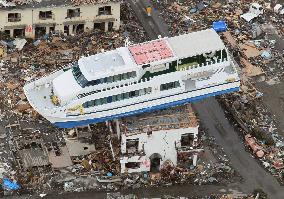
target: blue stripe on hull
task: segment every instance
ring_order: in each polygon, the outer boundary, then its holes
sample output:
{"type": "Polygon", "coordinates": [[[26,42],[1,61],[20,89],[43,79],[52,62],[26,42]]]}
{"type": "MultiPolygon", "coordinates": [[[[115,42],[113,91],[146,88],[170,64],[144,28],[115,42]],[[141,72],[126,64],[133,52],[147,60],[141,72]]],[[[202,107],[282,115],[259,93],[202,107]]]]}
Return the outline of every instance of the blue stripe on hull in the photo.
{"type": "Polygon", "coordinates": [[[239,91],[239,87],[234,87],[236,88],[232,88],[203,95],[191,98],[189,98],[177,101],[159,105],[151,107],[149,107],[137,110],[119,114],[100,118],[96,118],[79,121],[58,122],[52,124],[60,128],[72,128],[78,126],[84,126],[90,124],[108,121],[109,120],[117,119],[123,117],[134,115],[142,113],[149,112],[156,110],[163,109],[179,105],[204,99],[210,97],[223,94],[232,92],[239,91]]]}

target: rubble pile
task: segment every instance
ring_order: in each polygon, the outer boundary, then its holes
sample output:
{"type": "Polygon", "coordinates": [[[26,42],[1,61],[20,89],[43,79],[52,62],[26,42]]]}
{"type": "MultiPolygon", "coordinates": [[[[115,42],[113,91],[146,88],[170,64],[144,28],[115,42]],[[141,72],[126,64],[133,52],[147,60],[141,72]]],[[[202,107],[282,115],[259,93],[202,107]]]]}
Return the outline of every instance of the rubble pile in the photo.
{"type": "Polygon", "coordinates": [[[272,115],[268,112],[267,107],[265,107],[262,101],[262,93],[258,92],[249,82],[244,82],[241,89],[241,92],[229,94],[225,96],[221,97],[220,101],[226,108],[232,116],[242,129],[242,137],[247,147],[266,169],[279,180],[280,183],[284,184],[284,166],[283,162],[284,152],[284,146],[283,137],[280,136],[274,120],[272,115]]]}
{"type": "MultiPolygon", "coordinates": [[[[6,139],[9,145],[4,151],[8,153],[9,158],[1,159],[6,162],[5,170],[2,174],[22,186],[19,191],[27,191],[34,194],[49,193],[56,191],[59,193],[68,192],[90,190],[114,190],[130,188],[130,189],[143,187],[187,183],[198,184],[227,183],[232,181],[237,175],[231,167],[228,160],[222,151],[215,143],[214,139],[210,138],[202,131],[199,141],[196,146],[197,148],[204,147],[204,151],[199,151],[199,157],[195,166],[181,158],[178,158],[178,164],[176,167],[169,161],[161,166],[161,172],[156,173],[148,172],[127,174],[129,173],[121,174],[119,161],[120,153],[120,145],[116,134],[110,131],[109,124],[102,123],[69,130],[59,130],[55,128],[50,128],[42,127],[40,131],[30,127],[22,128],[27,125],[20,121],[17,123],[5,126],[9,133],[6,139]]],[[[5,195],[15,192],[14,190],[4,190],[5,195]]]]}

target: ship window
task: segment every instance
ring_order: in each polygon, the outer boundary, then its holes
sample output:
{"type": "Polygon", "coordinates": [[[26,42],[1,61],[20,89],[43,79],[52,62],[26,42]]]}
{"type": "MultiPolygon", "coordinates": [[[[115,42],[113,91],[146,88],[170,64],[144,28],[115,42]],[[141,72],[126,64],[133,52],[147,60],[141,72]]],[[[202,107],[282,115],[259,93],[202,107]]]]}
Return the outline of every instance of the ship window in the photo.
{"type": "Polygon", "coordinates": [[[101,103],[104,104],[108,103],[107,98],[106,96],[105,98],[103,98],[101,99],[101,103]]]}
{"type": "Polygon", "coordinates": [[[112,96],[112,102],[118,101],[118,99],[116,95],[112,96]]]}
{"type": "Polygon", "coordinates": [[[143,89],[139,90],[139,95],[145,95],[146,93],[146,89],[143,89]]]}
{"type": "Polygon", "coordinates": [[[221,61],[224,61],[224,59],[227,59],[227,53],[225,49],[223,49],[222,52],[222,56],[223,60],[221,61]]]}
{"type": "Polygon", "coordinates": [[[96,99],[95,102],[95,106],[100,105],[101,104],[99,99],[96,99]]]}
{"type": "Polygon", "coordinates": [[[87,105],[89,107],[95,106],[94,105],[94,100],[92,100],[88,102],[87,105]]]}
{"type": "Polygon", "coordinates": [[[123,99],[123,94],[119,94],[118,93],[117,98],[118,101],[123,99]]]}
{"type": "Polygon", "coordinates": [[[135,91],[131,91],[129,95],[130,97],[130,98],[135,96],[135,91]]]}
{"type": "Polygon", "coordinates": [[[135,96],[139,96],[139,90],[136,90],[135,92],[135,96]]]}
{"type": "Polygon", "coordinates": [[[152,88],[150,86],[149,88],[145,88],[146,92],[146,94],[150,94],[152,90],[152,88]]]}
{"type": "Polygon", "coordinates": [[[107,83],[109,83],[113,82],[113,76],[109,76],[111,77],[107,77],[107,83]]]}
{"type": "Polygon", "coordinates": [[[77,82],[81,87],[85,87],[88,83],[88,81],[82,73],[78,64],[79,63],[75,63],[73,66],[72,71],[74,77],[77,82]]]}
{"type": "Polygon", "coordinates": [[[165,84],[161,84],[160,89],[161,91],[166,90],[172,89],[175,88],[180,87],[180,85],[179,81],[174,81],[176,82],[170,82],[165,84]]]}
{"type": "Polygon", "coordinates": [[[134,71],[132,72],[130,72],[130,78],[132,78],[136,76],[136,72],[134,71]]]}
{"type": "Polygon", "coordinates": [[[123,99],[128,99],[130,97],[129,94],[130,93],[123,93],[123,99]]]}
{"type": "Polygon", "coordinates": [[[115,75],[114,78],[114,82],[122,80],[121,79],[121,75],[119,74],[120,75],[115,75]]]}
{"type": "Polygon", "coordinates": [[[124,73],[122,76],[122,78],[123,80],[128,79],[127,73],[124,73]]]}

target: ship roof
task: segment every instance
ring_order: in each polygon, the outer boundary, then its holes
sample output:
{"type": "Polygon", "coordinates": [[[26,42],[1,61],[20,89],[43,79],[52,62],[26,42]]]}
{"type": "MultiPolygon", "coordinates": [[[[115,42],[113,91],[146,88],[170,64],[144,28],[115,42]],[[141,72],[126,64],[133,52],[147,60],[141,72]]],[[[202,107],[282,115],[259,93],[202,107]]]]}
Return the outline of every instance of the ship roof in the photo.
{"type": "Polygon", "coordinates": [[[224,44],[215,30],[211,29],[207,29],[200,31],[196,32],[182,35],[169,38],[167,38],[167,40],[171,47],[177,57],[182,58],[186,57],[199,55],[205,53],[207,53],[218,50],[221,50],[225,48],[224,44]]]}
{"type": "Polygon", "coordinates": [[[128,49],[124,47],[122,47],[114,50],[86,57],[81,58],[78,62],[81,70],[86,79],[90,81],[99,78],[104,77],[111,76],[114,74],[112,73],[120,74],[124,72],[125,71],[130,71],[135,70],[137,66],[132,57],[128,49]]]}
{"type": "Polygon", "coordinates": [[[96,79],[115,75],[136,70],[141,65],[146,64],[150,64],[154,65],[172,61],[178,59],[200,55],[204,53],[209,53],[213,51],[221,50],[225,48],[224,44],[217,33],[212,29],[208,29],[196,32],[168,38],[163,38],[138,44],[132,45],[128,47],[121,47],[113,50],[82,58],[78,61],[81,70],[86,79],[90,81],[96,79]]]}
{"type": "Polygon", "coordinates": [[[168,43],[165,39],[159,39],[161,40],[156,40],[139,44],[135,45],[129,47],[129,50],[135,61],[137,65],[146,64],[153,62],[158,61],[169,58],[173,57],[174,55],[168,43]]]}

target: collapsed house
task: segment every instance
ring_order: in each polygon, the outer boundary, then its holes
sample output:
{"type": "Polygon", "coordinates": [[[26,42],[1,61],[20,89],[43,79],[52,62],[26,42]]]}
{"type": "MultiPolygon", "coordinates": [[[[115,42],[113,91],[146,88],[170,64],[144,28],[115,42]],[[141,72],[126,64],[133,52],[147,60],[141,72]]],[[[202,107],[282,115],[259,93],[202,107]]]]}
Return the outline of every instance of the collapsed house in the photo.
{"type": "Polygon", "coordinates": [[[123,119],[123,120],[119,122],[119,128],[121,131],[121,153],[122,155],[120,159],[121,167],[121,173],[144,172],[150,171],[151,172],[158,172],[162,166],[166,161],[170,161],[175,165],[177,165],[179,155],[184,153],[188,154],[188,158],[192,160],[192,165],[196,164],[197,158],[197,151],[196,147],[198,131],[198,123],[195,115],[190,105],[182,106],[155,112],[151,114],[144,114],[123,119]]]}
{"type": "Polygon", "coordinates": [[[89,4],[75,2],[70,0],[63,1],[55,0],[29,1],[20,5],[16,2],[14,3],[13,1],[8,3],[4,0],[0,0],[0,31],[5,33],[11,37],[18,37],[37,38],[45,35],[51,32],[54,33],[64,33],[67,35],[75,34],[94,29],[100,29],[104,31],[113,30],[111,29],[118,30],[120,25],[120,2],[116,1],[105,0],[103,3],[90,2],[89,4]]]}

